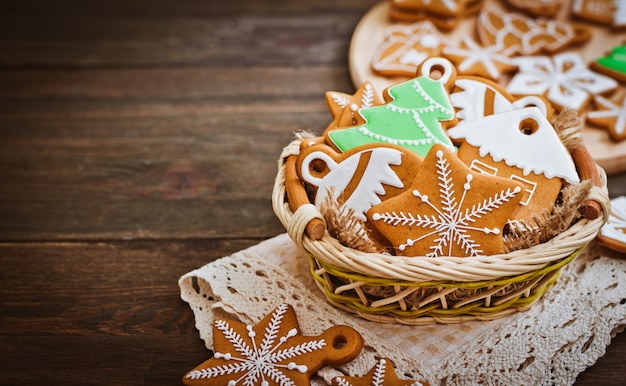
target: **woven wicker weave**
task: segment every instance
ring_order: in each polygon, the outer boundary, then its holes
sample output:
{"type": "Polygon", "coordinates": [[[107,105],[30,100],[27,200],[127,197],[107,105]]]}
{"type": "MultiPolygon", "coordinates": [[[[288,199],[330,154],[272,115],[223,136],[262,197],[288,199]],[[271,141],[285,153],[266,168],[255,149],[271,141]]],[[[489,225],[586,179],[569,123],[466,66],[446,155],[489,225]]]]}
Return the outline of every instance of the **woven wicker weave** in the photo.
{"type": "Polygon", "coordinates": [[[604,172],[600,169],[604,187],[593,187],[589,197],[600,204],[605,215],[593,220],[581,219],[568,229],[547,242],[525,249],[503,254],[474,257],[444,257],[433,258],[421,256],[399,258],[388,254],[365,253],[344,246],[326,232],[319,241],[309,238],[304,228],[314,217],[323,221],[323,216],[313,204],[302,205],[293,213],[288,202],[285,185],[285,161],[288,156],[298,154],[300,141],[296,140],[286,147],[281,156],[272,198],[274,211],[295,243],[307,252],[310,259],[312,275],[326,296],[329,302],[369,320],[410,324],[420,324],[436,322],[452,323],[470,319],[495,319],[527,308],[555,282],[561,268],[575,257],[596,235],[610,211],[604,172]]]}

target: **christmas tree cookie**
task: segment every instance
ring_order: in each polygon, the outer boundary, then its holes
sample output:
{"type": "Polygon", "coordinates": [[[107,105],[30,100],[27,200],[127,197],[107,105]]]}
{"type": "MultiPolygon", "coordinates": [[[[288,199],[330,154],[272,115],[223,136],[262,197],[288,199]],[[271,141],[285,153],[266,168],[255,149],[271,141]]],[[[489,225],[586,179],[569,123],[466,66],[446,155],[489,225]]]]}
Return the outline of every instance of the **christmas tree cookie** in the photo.
{"type": "Polygon", "coordinates": [[[434,145],[418,170],[412,187],[403,193],[377,205],[368,211],[368,218],[373,226],[391,242],[398,255],[435,257],[446,256],[468,257],[504,253],[504,246],[502,236],[505,224],[522,197],[522,184],[507,179],[471,171],[453,152],[443,145],[434,145]]]}
{"type": "Polygon", "coordinates": [[[621,82],[626,83],[626,45],[621,45],[612,49],[608,55],[599,58],[590,64],[590,67],[594,70],[609,76],[621,82]]]}
{"type": "Polygon", "coordinates": [[[371,143],[387,143],[404,147],[423,157],[434,144],[442,144],[452,149],[452,143],[446,135],[440,121],[453,121],[455,114],[445,87],[454,75],[454,69],[449,61],[439,58],[432,58],[423,63],[421,70],[424,75],[390,87],[385,94],[386,104],[358,110],[365,120],[364,124],[347,129],[331,131],[328,135],[330,142],[342,152],[358,146],[371,143]],[[430,78],[430,70],[435,68],[443,73],[439,79],[430,78]]]}

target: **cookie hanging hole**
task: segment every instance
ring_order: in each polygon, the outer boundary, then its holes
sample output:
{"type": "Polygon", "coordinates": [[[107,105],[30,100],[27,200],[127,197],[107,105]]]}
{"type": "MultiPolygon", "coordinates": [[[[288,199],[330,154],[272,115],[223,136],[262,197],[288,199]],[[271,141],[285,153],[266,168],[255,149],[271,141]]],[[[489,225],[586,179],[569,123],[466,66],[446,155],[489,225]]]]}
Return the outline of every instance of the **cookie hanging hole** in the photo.
{"type": "Polygon", "coordinates": [[[343,335],[338,335],[333,339],[332,344],[333,348],[337,350],[341,350],[346,347],[347,343],[347,338],[343,335]]]}
{"type": "Polygon", "coordinates": [[[434,80],[440,80],[444,74],[445,73],[445,69],[443,66],[439,65],[435,65],[430,68],[430,73],[428,76],[434,80]]]}
{"type": "Polygon", "coordinates": [[[326,175],[329,171],[328,165],[324,161],[320,159],[316,159],[310,163],[311,174],[320,177],[326,175]]]}
{"type": "Polygon", "coordinates": [[[421,67],[420,72],[422,76],[426,76],[436,81],[445,85],[450,81],[454,70],[453,70],[451,62],[444,58],[438,57],[432,57],[423,62],[421,67]]]}
{"type": "Polygon", "coordinates": [[[519,129],[522,134],[527,135],[531,135],[535,133],[538,129],[539,125],[538,124],[534,119],[530,118],[523,119],[520,123],[519,129]]]}

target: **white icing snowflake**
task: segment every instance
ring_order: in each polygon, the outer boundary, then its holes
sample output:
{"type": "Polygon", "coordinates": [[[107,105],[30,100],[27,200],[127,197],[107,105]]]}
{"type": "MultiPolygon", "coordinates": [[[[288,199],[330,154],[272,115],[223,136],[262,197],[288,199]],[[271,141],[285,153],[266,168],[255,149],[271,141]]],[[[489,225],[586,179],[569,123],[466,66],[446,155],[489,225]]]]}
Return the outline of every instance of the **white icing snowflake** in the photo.
{"type": "Polygon", "coordinates": [[[416,189],[411,193],[434,211],[436,215],[425,215],[399,212],[374,213],[371,218],[375,221],[382,221],[388,225],[417,228],[427,232],[416,238],[408,238],[405,243],[398,246],[401,251],[428,237],[435,236],[434,244],[428,248],[432,251],[425,255],[429,257],[452,256],[452,246],[456,245],[462,249],[467,256],[480,256],[483,252],[481,246],[472,236],[471,231],[480,234],[500,234],[500,228],[478,227],[472,225],[482,217],[497,209],[521,192],[519,186],[512,189],[502,190],[494,196],[486,198],[481,202],[466,206],[465,201],[466,193],[472,189],[473,174],[468,173],[465,178],[465,182],[462,187],[463,191],[458,201],[449,161],[444,156],[443,151],[438,150],[436,154],[437,159],[436,168],[439,184],[439,196],[436,203],[428,196],[416,189]]]}
{"type": "Polygon", "coordinates": [[[590,94],[601,94],[617,87],[617,82],[611,78],[589,70],[579,55],[573,52],[567,52],[555,56],[551,58],[547,56],[538,56],[518,57],[513,59],[514,63],[518,65],[520,72],[514,76],[506,88],[509,93],[516,95],[544,95],[552,102],[564,108],[579,110],[583,108],[589,100],[590,94]]]}
{"type": "Polygon", "coordinates": [[[326,344],[325,339],[307,341],[298,345],[280,349],[288,340],[298,334],[297,328],[292,328],[283,336],[278,336],[282,321],[288,309],[288,305],[281,305],[274,312],[260,344],[256,343],[256,333],[250,325],[246,326],[248,336],[251,340],[252,346],[248,345],[241,335],[234,330],[226,321],[218,320],[215,325],[232,346],[234,352],[215,352],[214,357],[218,359],[223,359],[233,364],[231,364],[199,369],[189,372],[186,377],[193,379],[206,379],[220,376],[240,373],[241,377],[235,380],[230,380],[227,385],[232,386],[240,384],[246,386],[260,385],[265,386],[269,385],[268,378],[282,386],[297,386],[285,372],[295,370],[301,373],[306,373],[308,369],[306,365],[290,362],[286,364],[282,363],[290,359],[296,358],[300,355],[322,349],[326,344]]]}
{"type": "Polygon", "coordinates": [[[462,40],[464,47],[447,46],[443,48],[443,55],[450,55],[459,56],[464,58],[461,62],[457,64],[457,69],[462,73],[469,71],[475,64],[485,69],[491,79],[497,80],[501,74],[501,66],[514,67],[514,63],[510,57],[502,53],[503,46],[499,45],[495,45],[483,47],[478,44],[471,38],[464,36],[462,40]]]}

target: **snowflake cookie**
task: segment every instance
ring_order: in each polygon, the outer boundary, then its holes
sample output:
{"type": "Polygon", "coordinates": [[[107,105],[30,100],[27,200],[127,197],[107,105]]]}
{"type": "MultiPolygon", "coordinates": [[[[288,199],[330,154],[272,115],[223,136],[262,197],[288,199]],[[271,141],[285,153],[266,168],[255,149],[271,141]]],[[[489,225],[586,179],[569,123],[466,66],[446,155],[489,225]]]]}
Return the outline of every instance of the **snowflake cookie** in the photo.
{"type": "Polygon", "coordinates": [[[333,326],[319,336],[305,337],[300,334],[295,312],[290,305],[284,304],[278,307],[255,326],[249,325],[234,321],[216,320],[213,327],[214,345],[214,356],[187,373],[183,378],[184,385],[206,385],[285,386],[308,385],[312,374],[327,364],[336,365],[349,362],[359,354],[363,346],[362,336],[349,326],[333,326]]]}
{"type": "Polygon", "coordinates": [[[611,213],[607,222],[601,229],[597,237],[599,242],[606,247],[622,253],[626,253],[626,196],[620,196],[611,200],[611,213]]]}
{"type": "Polygon", "coordinates": [[[579,54],[572,52],[566,52],[552,57],[544,56],[538,56],[518,57],[514,59],[519,68],[519,72],[514,76],[506,87],[507,91],[514,95],[544,95],[555,107],[572,109],[580,113],[587,105],[593,95],[611,92],[617,88],[617,82],[611,78],[589,70],[579,54]]]}
{"type": "Polygon", "coordinates": [[[594,110],[587,113],[586,120],[588,123],[602,127],[607,129],[612,140],[618,142],[626,139],[626,93],[622,93],[622,95],[613,100],[608,99],[601,96],[595,96],[593,102],[594,110]]]}
{"type": "Polygon", "coordinates": [[[332,386],[428,386],[428,383],[410,380],[401,380],[397,376],[392,362],[387,357],[379,360],[376,364],[365,376],[361,377],[340,376],[333,379],[332,382],[332,386]]]}
{"type": "Polygon", "coordinates": [[[373,143],[386,143],[404,147],[423,157],[434,144],[444,144],[452,149],[452,144],[446,135],[440,121],[453,121],[455,117],[454,110],[452,106],[446,89],[456,75],[455,70],[450,62],[442,58],[430,58],[422,64],[419,71],[424,75],[392,86],[386,90],[385,97],[386,103],[379,106],[359,109],[360,114],[365,118],[365,123],[351,128],[329,131],[328,136],[329,143],[341,151],[345,151],[361,145],[373,143]],[[430,78],[432,68],[443,73],[439,79],[430,78]]]}
{"type": "Polygon", "coordinates": [[[504,252],[502,233],[505,225],[522,198],[522,185],[509,179],[473,172],[451,150],[441,145],[434,145],[419,168],[411,188],[399,195],[373,207],[367,213],[372,225],[392,243],[398,255],[435,257],[444,256],[455,256],[459,257],[489,255],[504,252]]]}

